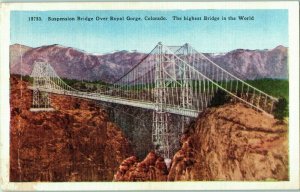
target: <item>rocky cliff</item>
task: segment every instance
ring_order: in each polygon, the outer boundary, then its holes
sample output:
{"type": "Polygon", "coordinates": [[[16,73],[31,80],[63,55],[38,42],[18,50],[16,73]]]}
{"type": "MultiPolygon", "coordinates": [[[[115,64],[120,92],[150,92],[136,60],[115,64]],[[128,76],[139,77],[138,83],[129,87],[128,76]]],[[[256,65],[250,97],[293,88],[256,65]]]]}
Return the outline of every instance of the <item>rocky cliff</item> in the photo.
{"type": "Polygon", "coordinates": [[[167,181],[168,171],[165,163],[163,158],[158,156],[153,152],[150,152],[145,158],[142,162],[138,162],[136,157],[134,156],[128,158],[123,161],[119,167],[119,171],[115,174],[114,179],[116,181],[167,181]]]}
{"type": "Polygon", "coordinates": [[[11,109],[10,146],[10,181],[111,181],[118,167],[123,160],[132,155],[132,151],[128,141],[118,127],[110,121],[105,111],[97,106],[92,102],[66,96],[51,96],[53,106],[56,110],[52,112],[30,112],[32,97],[31,91],[27,89],[28,83],[20,80],[17,76],[11,76],[11,95],[10,99],[11,109]]]}
{"type": "MultiPolygon", "coordinates": [[[[174,156],[171,163],[171,167],[168,171],[167,181],[214,180],[235,181],[285,180],[288,180],[288,145],[287,124],[276,120],[268,115],[256,111],[240,103],[235,104],[229,104],[216,108],[207,109],[205,112],[201,113],[195,122],[191,124],[187,132],[181,138],[182,147],[174,156]]],[[[135,175],[148,175],[150,171],[137,168],[139,164],[134,161],[129,166],[126,159],[121,165],[118,172],[114,178],[118,181],[132,181],[136,178],[135,175]]],[[[154,163],[151,164],[152,175],[159,175],[165,168],[160,170],[154,169],[154,163]]],[[[148,180],[156,180],[158,176],[154,177],[142,177],[148,180]]],[[[150,158],[147,156],[144,161],[146,161],[150,158]]]]}

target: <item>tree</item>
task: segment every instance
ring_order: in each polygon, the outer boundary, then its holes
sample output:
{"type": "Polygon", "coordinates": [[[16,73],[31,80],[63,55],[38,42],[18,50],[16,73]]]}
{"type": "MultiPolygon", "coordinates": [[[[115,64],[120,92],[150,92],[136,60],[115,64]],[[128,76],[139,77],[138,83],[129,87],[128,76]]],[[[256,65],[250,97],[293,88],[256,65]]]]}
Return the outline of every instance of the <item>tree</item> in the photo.
{"type": "Polygon", "coordinates": [[[275,118],[282,121],[284,118],[288,116],[288,102],[284,97],[280,97],[278,100],[278,102],[276,102],[274,108],[273,113],[275,118]]]}
{"type": "Polygon", "coordinates": [[[210,107],[214,107],[222,105],[229,102],[230,101],[230,97],[228,96],[226,92],[220,89],[218,89],[211,101],[210,103],[210,107]]]}

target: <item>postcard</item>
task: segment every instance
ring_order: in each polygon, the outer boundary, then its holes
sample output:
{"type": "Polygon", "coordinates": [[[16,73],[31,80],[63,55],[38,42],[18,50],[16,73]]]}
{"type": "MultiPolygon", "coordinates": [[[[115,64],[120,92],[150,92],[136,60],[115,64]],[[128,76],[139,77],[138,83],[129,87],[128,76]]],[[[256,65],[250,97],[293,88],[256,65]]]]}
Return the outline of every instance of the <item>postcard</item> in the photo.
{"type": "Polygon", "coordinates": [[[265,189],[299,189],[299,2],[283,2],[152,2],[34,3],[2,3],[1,8],[1,178],[1,187],[5,190],[127,190],[196,190],[265,189]]]}

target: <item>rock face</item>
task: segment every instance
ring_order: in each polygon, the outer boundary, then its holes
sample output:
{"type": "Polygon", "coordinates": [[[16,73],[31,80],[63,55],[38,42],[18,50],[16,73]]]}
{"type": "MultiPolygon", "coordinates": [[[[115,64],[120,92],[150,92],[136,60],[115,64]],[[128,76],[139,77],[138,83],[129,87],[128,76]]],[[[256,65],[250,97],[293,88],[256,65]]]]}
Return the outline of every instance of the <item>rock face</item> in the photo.
{"type": "Polygon", "coordinates": [[[18,77],[11,76],[11,116],[10,139],[10,181],[14,182],[21,181],[112,181],[113,176],[121,162],[128,157],[132,155],[132,151],[128,141],[118,127],[113,123],[109,121],[106,112],[91,102],[66,96],[51,96],[53,106],[56,110],[52,112],[30,112],[32,97],[31,91],[27,89],[28,83],[20,80],[18,77]]]}
{"type": "Polygon", "coordinates": [[[181,149],[175,154],[168,177],[169,181],[184,180],[231,180],[235,181],[240,180],[252,181],[256,180],[288,180],[288,150],[287,125],[276,120],[270,117],[247,107],[242,104],[230,104],[217,108],[212,108],[201,114],[190,132],[183,136],[182,140],[183,144],[181,149]]]}
{"type": "Polygon", "coordinates": [[[288,180],[288,149],[287,124],[280,122],[269,116],[256,111],[240,103],[235,104],[229,104],[216,108],[208,109],[200,115],[195,122],[190,124],[189,131],[181,137],[182,147],[174,156],[171,163],[171,168],[168,170],[165,165],[162,158],[158,158],[154,153],[150,153],[142,162],[138,163],[136,157],[131,157],[123,161],[114,177],[114,181],[167,181],[210,181],[214,180],[235,181],[250,181],[273,180],[288,180]],[[160,166],[157,166],[157,162],[160,162],[160,166]]]}
{"type": "MultiPolygon", "coordinates": [[[[30,75],[34,61],[46,61],[50,63],[59,76],[70,79],[87,80],[93,81],[100,80],[107,82],[113,82],[121,77],[144,58],[147,54],[138,52],[120,51],[99,55],[92,54],[71,47],[67,47],[55,44],[33,48],[21,45],[15,44],[10,46],[10,70],[11,74],[20,74],[21,62],[21,54],[22,56],[22,75],[30,75]]],[[[288,48],[281,46],[277,46],[276,48],[268,50],[257,50],[237,49],[224,54],[210,54],[208,53],[205,55],[215,62],[220,66],[242,79],[273,78],[288,78],[287,62],[288,48]]]]}
{"type": "Polygon", "coordinates": [[[94,103],[66,96],[51,96],[53,107],[57,110],[53,112],[30,112],[32,96],[31,91],[27,89],[27,83],[12,75],[11,80],[11,98],[10,159],[10,181],[142,181],[154,181],[225,180],[241,181],[274,180],[288,180],[288,144],[287,125],[239,103],[223,105],[217,108],[211,108],[201,113],[195,122],[191,124],[181,139],[182,147],[173,157],[170,169],[167,169],[163,159],[151,151],[141,163],[134,157],[128,141],[116,125],[109,121],[106,112],[101,108],[97,107],[94,103]]]}
{"type": "Polygon", "coordinates": [[[134,156],[130,157],[123,161],[119,167],[119,169],[115,175],[114,177],[114,181],[166,181],[168,172],[163,158],[158,156],[153,152],[150,152],[143,161],[139,162],[137,162],[137,158],[134,156]]]}

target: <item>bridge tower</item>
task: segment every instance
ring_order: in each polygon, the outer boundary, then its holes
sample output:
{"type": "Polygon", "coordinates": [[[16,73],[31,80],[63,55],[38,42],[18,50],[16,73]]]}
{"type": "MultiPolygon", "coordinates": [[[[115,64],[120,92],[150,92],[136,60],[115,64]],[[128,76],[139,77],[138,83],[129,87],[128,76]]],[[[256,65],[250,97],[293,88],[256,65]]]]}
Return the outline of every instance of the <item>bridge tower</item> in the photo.
{"type": "MultiPolygon", "coordinates": [[[[182,101],[181,103],[182,107],[189,107],[192,105],[192,101],[191,80],[192,80],[191,75],[191,69],[188,67],[183,63],[181,63],[182,71],[182,101]]],[[[182,60],[188,62],[190,56],[188,44],[185,44],[182,49],[181,53],[180,53],[182,60]]]]}
{"type": "MultiPolygon", "coordinates": [[[[192,99],[193,95],[192,88],[193,90],[192,83],[193,80],[192,75],[191,68],[187,67],[185,63],[181,62],[182,83],[182,87],[181,92],[182,92],[181,103],[181,107],[184,108],[191,108],[192,106],[192,99]]],[[[188,43],[187,43],[183,45],[178,54],[178,55],[181,59],[187,63],[189,63],[193,56],[192,53],[192,48],[191,50],[188,43]]],[[[184,131],[184,128],[188,123],[190,120],[190,118],[186,116],[181,116],[181,133],[185,132],[184,131]]]]}
{"type": "Polygon", "coordinates": [[[154,90],[155,104],[155,109],[153,112],[153,122],[152,139],[153,143],[155,146],[156,152],[163,156],[166,160],[170,158],[170,148],[169,137],[170,135],[168,127],[168,113],[164,110],[164,106],[166,103],[166,87],[164,67],[165,63],[163,45],[159,42],[158,45],[157,49],[158,49],[157,57],[155,65],[155,86],[154,90]]]}
{"type": "Polygon", "coordinates": [[[50,87],[50,78],[48,74],[48,63],[44,62],[35,62],[34,65],[33,72],[32,70],[31,76],[33,79],[33,89],[32,102],[32,106],[29,110],[34,112],[41,111],[53,111],[54,109],[50,106],[51,100],[48,92],[42,91],[42,89],[46,89],[50,87]]]}

